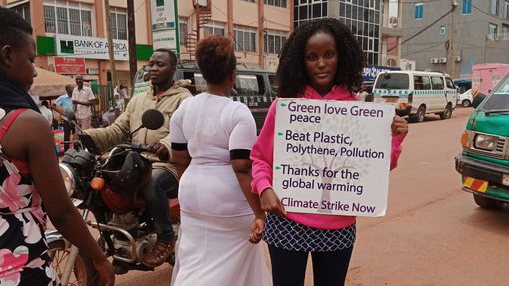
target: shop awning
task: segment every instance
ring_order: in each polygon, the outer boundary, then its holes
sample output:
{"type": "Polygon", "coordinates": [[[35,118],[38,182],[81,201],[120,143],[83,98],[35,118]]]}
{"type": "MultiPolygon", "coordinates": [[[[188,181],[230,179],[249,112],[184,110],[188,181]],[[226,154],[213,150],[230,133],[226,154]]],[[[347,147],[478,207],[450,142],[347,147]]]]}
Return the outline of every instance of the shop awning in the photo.
{"type": "Polygon", "coordinates": [[[75,81],[72,77],[65,76],[49,71],[36,67],[38,75],[34,80],[32,87],[29,92],[29,94],[35,96],[39,96],[40,98],[58,96],[66,93],[65,88],[66,85],[70,84],[74,86],[76,85],[75,81]]]}

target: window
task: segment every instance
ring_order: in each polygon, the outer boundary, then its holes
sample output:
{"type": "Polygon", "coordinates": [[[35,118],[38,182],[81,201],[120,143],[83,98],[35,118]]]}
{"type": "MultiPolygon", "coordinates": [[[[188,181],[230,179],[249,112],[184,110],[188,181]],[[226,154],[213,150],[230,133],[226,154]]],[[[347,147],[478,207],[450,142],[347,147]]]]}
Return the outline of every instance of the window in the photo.
{"type": "Polygon", "coordinates": [[[262,75],[239,74],[237,77],[234,88],[239,95],[256,95],[265,94],[265,87],[263,77],[262,75]]]}
{"type": "Polygon", "coordinates": [[[498,25],[490,23],[488,27],[488,37],[489,39],[494,40],[498,35],[498,25]]]}
{"type": "Polygon", "coordinates": [[[287,0],[264,0],[264,2],[265,4],[274,6],[278,7],[287,8],[287,0]]]}
{"type": "Polygon", "coordinates": [[[239,0],[242,1],[248,2],[255,3],[255,0],[239,0]]]}
{"type": "Polygon", "coordinates": [[[472,10],[472,0],[463,0],[462,13],[464,15],[470,15],[472,10]]]}
{"type": "Polygon", "coordinates": [[[415,90],[431,90],[431,85],[430,78],[426,76],[414,76],[414,86],[415,90]]]}
{"type": "Polygon", "coordinates": [[[380,75],[377,79],[376,85],[375,88],[380,89],[408,89],[409,87],[409,78],[408,74],[400,73],[402,74],[396,73],[385,73],[380,75]]]}
{"type": "Polygon", "coordinates": [[[118,8],[111,8],[111,20],[112,38],[115,39],[123,40],[127,40],[127,13],[126,9],[118,8]]]}
{"type": "Polygon", "coordinates": [[[509,1],[505,1],[504,4],[504,17],[505,19],[509,19],[509,1]]]}
{"type": "Polygon", "coordinates": [[[268,75],[269,81],[269,83],[273,91],[276,93],[278,92],[278,83],[276,79],[276,76],[274,75],[268,75]]]}
{"type": "Polygon", "coordinates": [[[188,26],[187,19],[185,18],[179,18],[179,42],[181,46],[187,46],[188,30],[188,26]]]}
{"type": "Polygon", "coordinates": [[[415,6],[415,19],[422,19],[423,17],[423,3],[416,3],[415,6]]]}
{"type": "Polygon", "coordinates": [[[498,15],[499,13],[499,0],[490,0],[490,13],[494,15],[498,15]]]}
{"type": "Polygon", "coordinates": [[[431,77],[432,82],[432,86],[433,90],[443,90],[444,88],[444,82],[442,77],[432,76],[434,77],[431,77]]]}
{"type": "Polygon", "coordinates": [[[27,22],[31,23],[30,8],[30,7],[29,3],[24,3],[26,4],[19,5],[15,7],[9,8],[14,11],[23,17],[27,22]]]}
{"type": "Polygon", "coordinates": [[[224,36],[225,34],[225,24],[223,23],[212,21],[204,26],[203,31],[204,36],[206,36],[212,34],[224,36]]]}
{"type": "Polygon", "coordinates": [[[277,54],[279,54],[287,38],[287,32],[272,30],[266,30],[264,34],[264,53],[277,54]]]}
{"type": "Polygon", "coordinates": [[[447,88],[452,89],[456,89],[456,87],[453,82],[451,78],[447,77],[446,78],[446,84],[447,88]]]}
{"type": "Polygon", "coordinates": [[[441,26],[439,32],[440,30],[440,34],[442,35],[445,35],[446,33],[446,27],[445,26],[441,26]]]}
{"type": "Polygon", "coordinates": [[[256,52],[256,35],[257,29],[250,27],[238,25],[234,25],[235,51],[246,52],[256,52]]]}
{"type": "Polygon", "coordinates": [[[509,40],[509,25],[505,24],[502,24],[502,36],[504,40],[509,40]]]}
{"type": "MultiPolygon", "coordinates": [[[[59,3],[58,7],[50,3],[44,4],[43,8],[45,24],[45,29],[46,33],[66,34],[80,36],[92,36],[92,11],[91,6],[83,3],[68,2],[59,3]],[[74,3],[71,7],[70,3],[74,3]]],[[[124,18],[124,32],[126,35],[126,22],[124,18]]],[[[126,40],[127,36],[125,36],[126,40]]]]}

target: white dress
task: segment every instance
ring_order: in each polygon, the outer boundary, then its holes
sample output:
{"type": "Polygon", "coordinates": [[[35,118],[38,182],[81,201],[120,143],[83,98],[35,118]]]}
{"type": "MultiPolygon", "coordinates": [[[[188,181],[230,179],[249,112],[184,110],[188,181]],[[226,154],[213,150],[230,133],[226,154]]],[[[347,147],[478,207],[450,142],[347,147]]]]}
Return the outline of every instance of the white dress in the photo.
{"type": "Polygon", "coordinates": [[[179,183],[179,199],[181,210],[181,225],[177,248],[177,256],[172,278],[172,286],[206,285],[215,286],[259,286],[272,285],[260,243],[255,245],[247,241],[254,216],[240,188],[239,183],[230,163],[230,154],[238,154],[250,150],[256,139],[256,125],[250,110],[243,104],[222,96],[203,93],[192,98],[186,99],[172,116],[170,127],[172,148],[178,150],[187,149],[192,159],[179,183]]]}

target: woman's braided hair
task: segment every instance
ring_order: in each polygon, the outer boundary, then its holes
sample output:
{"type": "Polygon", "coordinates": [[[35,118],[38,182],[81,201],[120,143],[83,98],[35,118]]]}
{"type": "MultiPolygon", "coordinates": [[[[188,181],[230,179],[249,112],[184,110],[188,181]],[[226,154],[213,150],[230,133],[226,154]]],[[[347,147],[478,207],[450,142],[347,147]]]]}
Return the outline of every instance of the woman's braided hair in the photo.
{"type": "Polygon", "coordinates": [[[351,91],[361,88],[362,82],[362,73],[365,59],[363,51],[355,38],[349,28],[337,19],[327,18],[308,22],[300,26],[290,35],[281,52],[279,65],[276,73],[276,77],[279,85],[278,90],[279,97],[289,98],[296,97],[303,92],[306,86],[310,84],[310,80],[305,67],[304,60],[306,43],[310,37],[319,32],[324,32],[333,36],[337,47],[338,63],[334,83],[336,85],[342,86],[351,91]]]}

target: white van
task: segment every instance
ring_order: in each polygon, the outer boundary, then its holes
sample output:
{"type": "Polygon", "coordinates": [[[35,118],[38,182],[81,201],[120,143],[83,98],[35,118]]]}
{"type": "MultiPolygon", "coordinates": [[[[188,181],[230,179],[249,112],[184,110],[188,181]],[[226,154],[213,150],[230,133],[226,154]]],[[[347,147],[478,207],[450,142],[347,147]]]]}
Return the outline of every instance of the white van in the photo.
{"type": "Polygon", "coordinates": [[[388,102],[394,104],[398,115],[403,116],[408,115],[412,121],[421,122],[424,120],[426,114],[439,114],[441,119],[447,119],[451,117],[452,113],[456,106],[458,94],[457,89],[452,80],[448,75],[436,72],[404,71],[388,71],[379,74],[376,80],[373,91],[375,102],[388,102]]]}

